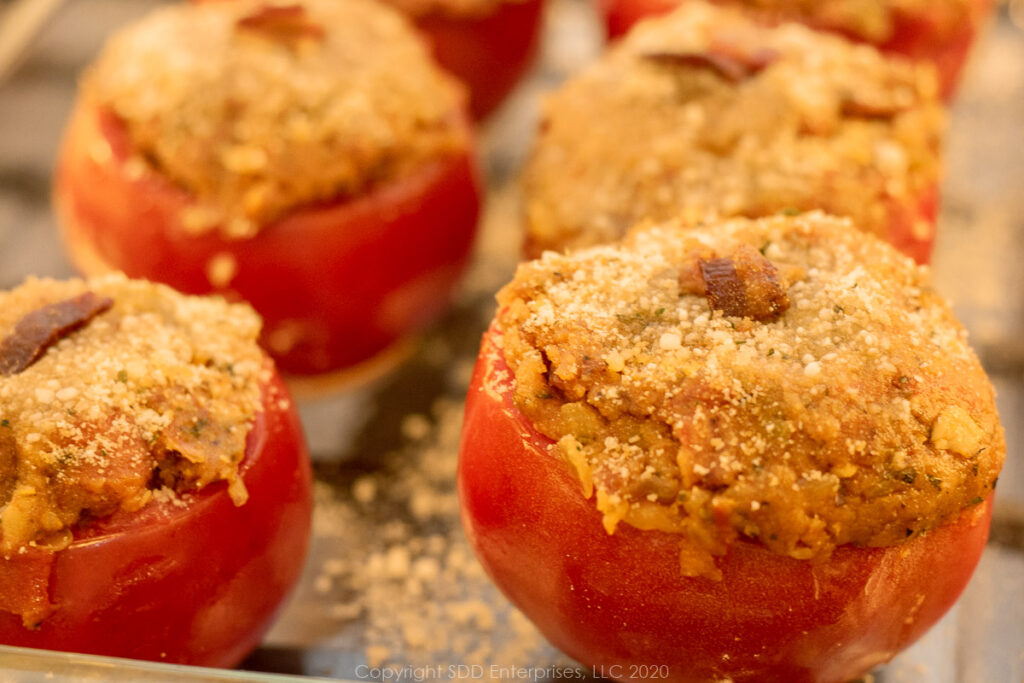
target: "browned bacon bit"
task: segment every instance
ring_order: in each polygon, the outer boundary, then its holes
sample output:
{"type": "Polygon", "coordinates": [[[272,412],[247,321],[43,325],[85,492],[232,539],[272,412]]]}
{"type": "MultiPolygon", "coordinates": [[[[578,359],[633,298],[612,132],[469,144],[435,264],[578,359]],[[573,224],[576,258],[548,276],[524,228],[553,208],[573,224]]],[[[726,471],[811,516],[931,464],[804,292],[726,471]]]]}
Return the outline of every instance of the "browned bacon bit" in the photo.
{"type": "Polygon", "coordinates": [[[851,94],[843,98],[841,105],[841,111],[844,116],[874,120],[888,120],[905,111],[909,110],[909,106],[903,106],[895,102],[882,100],[871,101],[863,98],[859,98],[851,94]]]}
{"type": "Polygon", "coordinates": [[[22,372],[43,356],[47,349],[61,339],[85,325],[112,306],[113,300],[107,297],[100,297],[92,292],[86,292],[76,297],[53,303],[31,312],[22,317],[15,326],[14,331],[0,342],[0,376],[8,376],[22,372]]]}
{"type": "Polygon", "coordinates": [[[748,69],[750,75],[758,73],[769,66],[781,57],[781,53],[771,47],[756,47],[752,49],[741,40],[729,40],[720,36],[715,39],[710,48],[710,52],[721,57],[733,59],[748,69]]]}
{"type": "Polygon", "coordinates": [[[676,65],[710,69],[732,83],[738,83],[763,70],[779,56],[774,50],[760,49],[750,52],[728,49],[713,48],[705,52],[663,52],[645,53],[643,57],[657,63],[671,66],[676,65]]]}
{"type": "Polygon", "coordinates": [[[784,284],[780,279],[775,266],[755,249],[743,244],[728,258],[701,259],[699,263],[705,286],[705,292],[712,310],[721,310],[726,316],[745,317],[762,322],[768,322],[776,319],[790,307],[784,284]]]}
{"type": "Polygon", "coordinates": [[[746,297],[744,287],[737,274],[733,260],[729,258],[714,258],[709,260],[700,260],[699,265],[705,285],[705,292],[712,310],[721,310],[725,315],[742,317],[745,311],[746,297]]]}
{"type": "Polygon", "coordinates": [[[237,20],[236,24],[238,28],[257,32],[267,38],[279,42],[291,49],[302,39],[323,40],[325,33],[324,28],[310,19],[304,6],[298,4],[280,5],[264,4],[253,12],[237,20]]]}

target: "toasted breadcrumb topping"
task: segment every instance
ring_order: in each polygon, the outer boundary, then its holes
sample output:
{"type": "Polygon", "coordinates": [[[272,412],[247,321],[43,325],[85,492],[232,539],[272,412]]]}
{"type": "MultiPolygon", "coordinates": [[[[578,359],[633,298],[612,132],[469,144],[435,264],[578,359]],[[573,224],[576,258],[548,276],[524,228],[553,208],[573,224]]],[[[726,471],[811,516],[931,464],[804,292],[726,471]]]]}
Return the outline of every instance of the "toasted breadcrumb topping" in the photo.
{"type": "Polygon", "coordinates": [[[25,369],[0,377],[0,555],[9,555],[28,545],[60,550],[71,542],[75,525],[116,512],[139,510],[152,499],[167,499],[224,479],[236,504],[244,504],[247,494],[238,472],[250,426],[260,404],[260,385],[266,369],[256,341],[261,321],[247,305],[228,304],[220,298],[185,297],[164,286],[113,275],[86,281],[31,279],[12,291],[0,293],[0,338],[10,338],[24,317],[42,308],[89,292],[113,301],[111,306],[76,329],[67,331],[25,369]]]}
{"type": "Polygon", "coordinates": [[[221,3],[181,3],[158,10],[114,36],[82,82],[84,101],[111,110],[123,121],[137,157],[129,167],[160,173],[195,196],[196,202],[181,218],[184,229],[199,233],[217,227],[229,236],[244,237],[293,209],[364,192],[377,184],[402,178],[429,163],[466,150],[469,140],[459,113],[463,103],[462,91],[432,61],[424,44],[400,14],[369,0],[278,2],[243,0],[221,3]]]}
{"type": "Polygon", "coordinates": [[[775,552],[798,558],[825,557],[838,545],[889,546],[933,528],[991,494],[1006,451],[990,383],[947,304],[930,288],[928,271],[841,219],[813,213],[756,220],[734,219],[688,230],[679,222],[635,229],[621,245],[595,247],[564,256],[553,252],[520,266],[514,281],[500,292],[498,323],[505,359],[515,377],[515,405],[540,432],[552,439],[602,513],[609,533],[620,523],[686,534],[701,551],[683,557],[684,573],[715,575],[713,560],[736,537],[759,541],[775,552]],[[766,262],[746,267],[758,277],[740,276],[745,283],[769,280],[785,293],[786,309],[762,321],[717,309],[701,284],[698,265],[712,259],[735,259],[754,248],[766,262]]]}
{"type": "MultiPolygon", "coordinates": [[[[643,23],[600,61],[548,97],[543,122],[524,180],[529,253],[595,244],[621,237],[632,224],[641,219],[667,220],[681,215],[692,220],[714,215],[760,217],[786,209],[819,210],[851,217],[859,228],[883,236],[906,215],[918,216],[921,199],[933,191],[940,178],[939,146],[944,123],[933,68],[884,57],[873,48],[792,24],[764,28],[737,11],[689,1],[670,15],[643,23]]],[[[916,225],[915,235],[928,236],[932,225],[916,225]]]]}
{"type": "Polygon", "coordinates": [[[921,21],[924,16],[930,29],[936,32],[935,39],[940,41],[959,30],[966,24],[977,25],[981,19],[981,3],[969,0],[830,0],[826,3],[819,0],[711,0],[717,4],[739,6],[748,11],[755,11],[768,20],[799,20],[819,28],[841,32],[854,38],[876,44],[884,44],[893,39],[896,28],[901,21],[921,21]]]}

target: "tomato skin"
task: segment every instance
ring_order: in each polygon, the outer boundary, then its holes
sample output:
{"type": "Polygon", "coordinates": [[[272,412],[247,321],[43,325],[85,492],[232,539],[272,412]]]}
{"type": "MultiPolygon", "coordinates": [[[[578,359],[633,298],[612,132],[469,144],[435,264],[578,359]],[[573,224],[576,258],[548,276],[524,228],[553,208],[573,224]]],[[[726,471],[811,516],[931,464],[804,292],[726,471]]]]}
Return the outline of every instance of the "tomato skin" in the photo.
{"type": "MultiPolygon", "coordinates": [[[[301,572],[309,540],[312,504],[310,464],[298,419],[292,406],[279,401],[288,395],[276,372],[264,391],[263,412],[256,417],[240,472],[250,496],[243,506],[234,506],[223,481],[182,497],[185,507],[155,501],[136,513],[118,513],[76,532],[72,545],[56,554],[50,577],[50,598],[56,609],[34,630],[25,629],[20,616],[0,611],[0,644],[208,666],[231,667],[240,662],[258,643],[301,572]]],[[[0,562],[18,563],[16,558],[0,562]]]]}
{"type": "Polygon", "coordinates": [[[679,575],[680,536],[620,525],[613,535],[606,534],[594,502],[583,497],[578,480],[554,450],[554,443],[534,430],[512,404],[510,382],[498,343],[499,334],[493,327],[486,335],[468,395],[459,464],[458,483],[465,529],[478,558],[493,580],[555,646],[586,665],[617,680],[642,680],[645,666],[667,666],[669,681],[708,681],[731,677],[734,681],[837,682],[848,680],[886,661],[923,634],[955,602],[975,568],[987,538],[992,501],[965,511],[958,519],[900,546],[885,548],[839,547],[828,561],[814,564],[777,555],[754,543],[736,542],[718,563],[724,577],[721,582],[679,575]]]}
{"type": "Polygon", "coordinates": [[[470,107],[473,117],[478,120],[484,118],[500,104],[525,73],[537,50],[544,4],[542,0],[503,1],[493,12],[482,16],[457,17],[438,11],[412,19],[427,40],[438,63],[444,68],[466,84],[470,92],[470,107]]]}
{"type": "Polygon", "coordinates": [[[264,319],[263,342],[285,375],[315,375],[350,367],[370,358],[434,320],[446,308],[469,258],[480,209],[480,183],[472,151],[436,162],[402,181],[388,183],[356,198],[300,209],[266,226],[252,239],[226,239],[219,231],[191,234],[180,223],[181,212],[195,200],[156,172],[130,173],[131,148],[124,125],[111,113],[82,101],[72,115],[57,167],[55,196],[71,258],[86,275],[119,269],[131,277],[160,281],[188,294],[218,293],[250,302],[264,319]],[[237,270],[227,284],[214,285],[207,274],[213,259],[233,261],[237,270]]]}
{"type": "MultiPolygon", "coordinates": [[[[894,18],[893,32],[888,40],[873,45],[885,53],[933,63],[938,70],[941,94],[946,101],[953,99],[971,47],[985,18],[992,12],[993,0],[970,0],[971,21],[961,23],[953,30],[938,25],[932,16],[917,17],[898,12],[894,18]]],[[[636,23],[644,18],[667,13],[687,0],[599,0],[599,7],[605,18],[606,29],[609,40],[621,37],[636,23]]],[[[832,26],[818,25],[808,22],[814,28],[836,32],[856,42],[866,42],[857,36],[832,26]]],[[[718,0],[718,4],[735,4],[725,0],[718,0]]]]}

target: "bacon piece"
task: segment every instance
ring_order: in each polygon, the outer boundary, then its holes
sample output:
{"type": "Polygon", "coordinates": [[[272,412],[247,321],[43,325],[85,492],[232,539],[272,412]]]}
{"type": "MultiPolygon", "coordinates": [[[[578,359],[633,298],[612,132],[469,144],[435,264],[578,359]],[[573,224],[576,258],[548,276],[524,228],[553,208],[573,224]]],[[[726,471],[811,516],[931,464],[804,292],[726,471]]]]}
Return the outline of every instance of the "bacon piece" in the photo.
{"type": "Polygon", "coordinates": [[[902,105],[893,101],[885,101],[877,98],[873,101],[850,94],[844,97],[841,104],[841,111],[844,116],[874,120],[889,120],[910,109],[910,104],[902,105]]]}
{"type": "Polygon", "coordinates": [[[738,83],[760,72],[778,58],[778,53],[773,50],[763,48],[750,51],[734,49],[728,46],[712,46],[709,50],[702,52],[662,52],[644,53],[643,58],[668,66],[686,66],[713,70],[720,76],[732,83],[738,83]]]}
{"type": "Polygon", "coordinates": [[[745,289],[735,269],[735,264],[731,258],[714,258],[709,260],[700,259],[699,265],[704,283],[705,294],[712,309],[722,311],[725,315],[741,317],[744,315],[746,299],[745,289]]]}
{"type": "Polygon", "coordinates": [[[237,20],[235,25],[240,29],[254,31],[267,38],[283,44],[293,50],[299,41],[305,39],[321,41],[326,37],[324,28],[310,19],[304,6],[300,4],[278,5],[264,4],[251,13],[237,20]]]}
{"type": "Polygon", "coordinates": [[[94,318],[111,307],[114,301],[107,297],[100,297],[92,292],[86,292],[76,297],[51,304],[26,314],[18,321],[13,332],[0,342],[0,376],[8,376],[22,372],[43,356],[47,349],[61,339],[87,324],[94,318]]]}
{"type": "Polygon", "coordinates": [[[756,250],[743,244],[729,257],[722,258],[700,259],[699,264],[705,286],[705,293],[712,309],[721,311],[728,316],[749,318],[762,322],[769,322],[778,318],[789,306],[785,283],[781,281],[777,270],[773,264],[756,250]]]}

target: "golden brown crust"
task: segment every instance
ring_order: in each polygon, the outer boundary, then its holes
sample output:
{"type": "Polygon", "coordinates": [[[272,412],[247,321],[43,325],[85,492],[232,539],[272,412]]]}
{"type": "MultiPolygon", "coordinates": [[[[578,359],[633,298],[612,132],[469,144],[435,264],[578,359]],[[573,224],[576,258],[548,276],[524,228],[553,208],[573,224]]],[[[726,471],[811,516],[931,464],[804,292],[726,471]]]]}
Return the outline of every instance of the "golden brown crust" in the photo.
{"type": "Polygon", "coordinates": [[[792,24],[766,29],[736,11],[690,1],[668,16],[643,23],[598,63],[562,87],[546,102],[544,123],[524,177],[529,253],[597,244],[618,238],[638,219],[700,218],[711,215],[766,216],[788,208],[817,209],[852,217],[860,228],[885,237],[899,208],[915,216],[920,198],[935,188],[940,176],[939,145],[944,122],[933,69],[883,57],[874,49],[792,24]]]}
{"type": "Polygon", "coordinates": [[[81,519],[141,508],[156,495],[171,495],[197,489],[213,481],[227,480],[235,503],[243,503],[247,494],[238,474],[248,432],[259,406],[264,357],[256,344],[260,321],[248,306],[180,295],[166,287],[113,275],[86,281],[29,280],[13,291],[0,293],[0,338],[12,338],[21,322],[48,306],[90,293],[113,304],[82,324],[65,332],[32,363],[0,380],[0,553],[8,554],[28,544],[58,549],[70,542],[72,529],[81,519]]]}
{"type": "MultiPolygon", "coordinates": [[[[597,247],[566,255],[547,252],[542,259],[521,265],[514,281],[499,294],[499,318],[505,357],[516,378],[515,403],[539,431],[555,440],[604,515],[609,531],[622,519],[635,526],[685,533],[710,553],[720,553],[735,535],[758,540],[772,550],[798,558],[823,557],[839,544],[890,545],[933,528],[991,493],[1006,450],[991,386],[946,303],[930,288],[927,272],[883,243],[852,229],[847,221],[813,213],[800,216],[718,222],[687,231],[679,222],[636,230],[620,245],[597,247]],[[717,311],[692,283],[696,260],[736,256],[757,249],[776,270],[790,306],[765,322],[717,311]]],[[[710,565],[693,558],[694,573],[710,565]]]]}
{"type": "Polygon", "coordinates": [[[400,178],[431,161],[466,151],[469,140],[460,117],[464,97],[456,85],[433,64],[423,43],[401,15],[368,0],[309,0],[277,4],[255,0],[220,3],[183,3],[161,9],[115,36],[83,80],[83,98],[93,106],[110,109],[124,121],[141,172],[157,171],[194,195],[198,203],[181,219],[184,227],[198,232],[218,225],[229,236],[245,236],[296,207],[354,195],[383,182],[400,178]]]}

